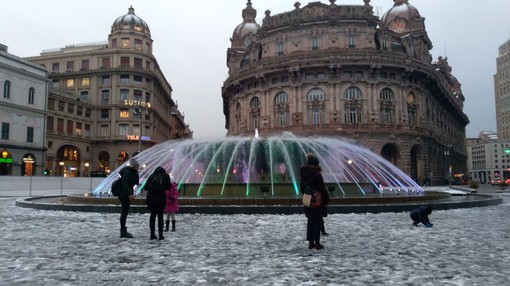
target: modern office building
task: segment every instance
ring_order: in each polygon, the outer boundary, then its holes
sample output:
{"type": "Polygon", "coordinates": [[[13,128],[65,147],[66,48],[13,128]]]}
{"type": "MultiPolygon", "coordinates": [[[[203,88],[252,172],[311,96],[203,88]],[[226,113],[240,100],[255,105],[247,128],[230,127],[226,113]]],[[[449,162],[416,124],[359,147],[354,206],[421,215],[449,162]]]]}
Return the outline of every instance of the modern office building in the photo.
{"type": "Polygon", "coordinates": [[[432,45],[425,28],[425,20],[409,1],[395,0],[395,5],[380,18],[375,16],[369,0],[365,0],[363,5],[337,5],[335,0],[330,0],[328,4],[312,2],[303,7],[297,1],[291,11],[274,15],[267,9],[261,24],[255,21],[257,13],[250,0],[242,13],[243,22],[235,27],[227,53],[228,76],[222,88],[223,107],[228,135],[251,136],[257,131],[262,137],[289,131],[298,136],[342,136],[354,139],[393,163],[417,181],[422,182],[427,176],[443,181],[448,177],[466,172],[466,135],[465,128],[469,121],[463,110],[464,98],[460,84],[454,76],[446,58],[440,57],[434,62],[430,53],[432,45]]]}
{"type": "Polygon", "coordinates": [[[496,66],[497,70],[494,76],[494,82],[496,118],[498,138],[502,141],[510,142],[510,39],[498,48],[498,56],[496,60],[496,66]]]}
{"type": "Polygon", "coordinates": [[[468,175],[470,179],[478,181],[481,183],[498,183],[502,180],[510,180],[510,143],[506,142],[507,143],[500,142],[494,132],[482,131],[478,138],[468,138],[467,142],[468,160],[468,175]]]}
{"type": "Polygon", "coordinates": [[[42,173],[44,162],[45,138],[45,115],[48,83],[46,70],[38,65],[8,53],[8,47],[0,44],[0,83],[3,89],[0,99],[0,122],[1,126],[0,149],[0,175],[30,176],[42,173]]]}
{"type": "Polygon", "coordinates": [[[146,22],[136,15],[132,6],[126,15],[121,16],[114,20],[106,42],[75,44],[52,50],[44,50],[40,55],[26,59],[46,68],[50,82],[48,101],[47,132],[45,169],[48,174],[71,176],[105,175],[142,151],[158,143],[173,139],[192,137],[192,133],[176,103],[172,98],[172,87],[165,77],[153,53],[153,41],[149,27],[146,22]]]}

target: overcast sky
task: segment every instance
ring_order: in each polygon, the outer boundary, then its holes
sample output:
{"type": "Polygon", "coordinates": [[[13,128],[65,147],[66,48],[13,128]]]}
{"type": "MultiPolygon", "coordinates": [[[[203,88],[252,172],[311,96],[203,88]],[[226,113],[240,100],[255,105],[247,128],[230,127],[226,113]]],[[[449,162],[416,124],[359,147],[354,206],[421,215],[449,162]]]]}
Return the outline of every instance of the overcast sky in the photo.
{"type": "MultiPolygon", "coordinates": [[[[242,22],[241,12],[246,6],[246,0],[188,0],[184,1],[110,0],[92,0],[84,1],[50,0],[43,1],[17,0],[3,6],[0,21],[0,43],[9,46],[9,53],[22,57],[36,56],[46,49],[60,48],[72,44],[107,41],[112,24],[117,17],[127,14],[129,6],[135,7],[135,13],[150,26],[153,42],[153,52],[162,70],[173,89],[173,97],[194,133],[194,138],[207,138],[224,136],[226,132],[222,106],[221,87],[227,77],[226,54],[234,28],[242,22]]],[[[434,46],[432,53],[434,60],[439,56],[447,56],[454,76],[460,81],[466,99],[464,110],[470,120],[467,130],[467,137],[477,137],[481,130],[496,130],[495,107],[493,77],[496,71],[496,60],[499,45],[510,39],[509,0],[491,0],[487,1],[463,0],[408,0],[426,19],[427,32],[434,46]]],[[[292,10],[295,0],[252,0],[253,7],[258,10],[257,21],[260,25],[265,10],[271,10],[272,15],[292,10]]],[[[372,0],[371,4],[381,17],[393,5],[393,0],[372,0]]],[[[337,0],[336,4],[363,4],[363,0],[337,0]]],[[[313,1],[302,1],[301,8],[313,1]]],[[[330,4],[326,0],[321,3],[330,4]]]]}

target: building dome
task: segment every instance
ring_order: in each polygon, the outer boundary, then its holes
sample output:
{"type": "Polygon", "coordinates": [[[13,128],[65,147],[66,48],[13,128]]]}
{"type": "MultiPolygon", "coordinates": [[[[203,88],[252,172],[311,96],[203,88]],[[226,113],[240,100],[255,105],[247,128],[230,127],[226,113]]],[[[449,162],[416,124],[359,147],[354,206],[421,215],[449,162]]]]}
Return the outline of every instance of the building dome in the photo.
{"type": "Polygon", "coordinates": [[[118,17],[114,22],[112,26],[112,32],[117,31],[122,31],[129,32],[131,31],[142,32],[146,34],[150,37],[150,30],[146,22],[139,17],[134,13],[134,8],[131,6],[128,10],[128,14],[118,17]]]}
{"type": "Polygon", "coordinates": [[[383,30],[385,28],[390,30],[396,33],[401,34],[407,33],[413,31],[425,31],[424,19],[416,8],[408,3],[408,0],[394,0],[394,6],[381,17],[380,26],[383,30]]]}
{"type": "Polygon", "coordinates": [[[243,41],[244,38],[251,33],[255,34],[261,27],[261,25],[257,24],[255,20],[257,13],[256,9],[253,10],[251,0],[248,0],[246,8],[242,11],[243,22],[236,27],[233,33],[232,40],[234,41],[239,40],[243,41]]]}

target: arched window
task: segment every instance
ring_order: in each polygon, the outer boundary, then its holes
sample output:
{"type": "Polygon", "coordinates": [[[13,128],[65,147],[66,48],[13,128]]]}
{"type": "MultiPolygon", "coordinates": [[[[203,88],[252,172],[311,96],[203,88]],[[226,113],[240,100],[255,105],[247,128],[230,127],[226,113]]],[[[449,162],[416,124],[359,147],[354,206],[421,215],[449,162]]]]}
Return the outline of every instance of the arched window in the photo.
{"type": "Polygon", "coordinates": [[[350,87],[345,91],[344,95],[345,99],[356,100],[361,99],[362,97],[362,92],[359,88],[355,87],[350,87]]]}
{"type": "Polygon", "coordinates": [[[28,97],[28,103],[30,104],[34,104],[34,101],[35,89],[32,87],[29,88],[28,97]]]}
{"type": "Polygon", "coordinates": [[[348,88],[344,93],[344,98],[346,101],[344,105],[344,122],[347,124],[358,124],[362,123],[362,113],[363,105],[362,101],[363,95],[361,90],[357,87],[352,86],[348,88]]]}
{"type": "Polygon", "coordinates": [[[4,88],[3,97],[6,98],[10,98],[11,82],[7,80],[4,83],[4,88]]]}
{"type": "Polygon", "coordinates": [[[395,105],[393,100],[395,99],[394,94],[392,90],[388,88],[384,88],[380,93],[380,123],[385,124],[393,124],[394,122],[394,115],[395,105]]]}
{"type": "Polygon", "coordinates": [[[275,127],[284,127],[288,125],[289,119],[289,113],[288,94],[282,91],[277,93],[274,99],[275,117],[275,127]]]}
{"type": "Polygon", "coordinates": [[[250,126],[252,130],[259,128],[260,107],[260,101],[258,97],[253,97],[250,101],[250,126]]]}
{"type": "Polygon", "coordinates": [[[308,104],[307,113],[308,124],[310,125],[317,126],[321,124],[325,123],[325,94],[323,90],[319,88],[314,88],[308,92],[307,97],[308,104]]]}

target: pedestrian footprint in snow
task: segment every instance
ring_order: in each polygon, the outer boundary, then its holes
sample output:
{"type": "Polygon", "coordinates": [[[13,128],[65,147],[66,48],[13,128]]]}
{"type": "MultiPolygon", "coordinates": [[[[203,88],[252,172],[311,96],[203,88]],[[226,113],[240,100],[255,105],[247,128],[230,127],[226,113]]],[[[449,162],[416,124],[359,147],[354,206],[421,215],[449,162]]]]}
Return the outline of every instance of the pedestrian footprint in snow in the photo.
{"type": "Polygon", "coordinates": [[[418,226],[419,223],[422,223],[424,226],[429,228],[433,226],[434,225],[430,223],[428,216],[431,214],[432,210],[433,209],[429,206],[421,206],[411,211],[410,216],[413,221],[413,226],[418,226]]]}

